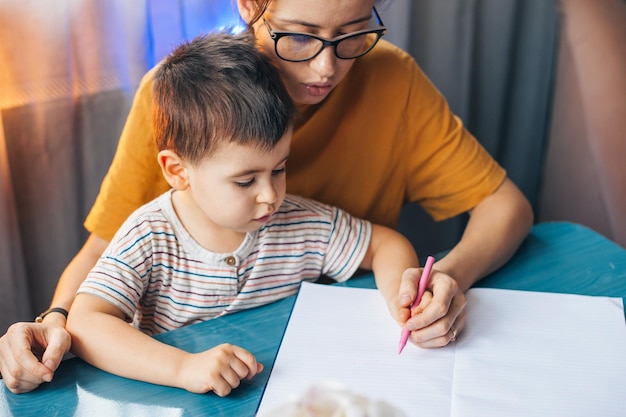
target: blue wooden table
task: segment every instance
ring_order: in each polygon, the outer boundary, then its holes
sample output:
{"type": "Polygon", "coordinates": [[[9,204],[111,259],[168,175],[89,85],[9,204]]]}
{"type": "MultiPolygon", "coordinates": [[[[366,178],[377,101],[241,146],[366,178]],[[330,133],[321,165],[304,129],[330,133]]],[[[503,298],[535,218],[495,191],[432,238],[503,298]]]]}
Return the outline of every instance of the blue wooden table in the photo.
{"type": "MultiPolygon", "coordinates": [[[[273,304],[175,330],[158,336],[163,342],[194,352],[205,350],[215,345],[226,342],[239,345],[251,351],[265,366],[265,370],[251,381],[245,381],[227,397],[221,398],[213,394],[194,394],[181,390],[134,381],[112,375],[97,369],[76,358],[64,361],[55,375],[54,381],[44,385],[31,393],[16,395],[10,393],[2,383],[0,387],[0,416],[40,417],[45,416],[151,416],[253,416],[258,406],[294,302],[296,297],[290,297],[273,304]]],[[[477,286],[498,288],[608,296],[626,298],[626,250],[586,228],[568,223],[544,223],[536,226],[512,260],[503,268],[481,281],[477,286]]],[[[374,281],[370,274],[339,285],[374,288],[374,281]]]]}

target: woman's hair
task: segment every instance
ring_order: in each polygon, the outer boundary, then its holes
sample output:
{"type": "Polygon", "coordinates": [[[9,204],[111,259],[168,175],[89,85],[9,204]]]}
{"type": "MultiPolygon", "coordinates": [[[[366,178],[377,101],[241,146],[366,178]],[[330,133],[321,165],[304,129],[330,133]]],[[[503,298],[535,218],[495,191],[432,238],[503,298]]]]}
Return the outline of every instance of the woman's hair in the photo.
{"type": "Polygon", "coordinates": [[[200,36],[179,46],[160,63],[153,76],[153,108],[152,112],[154,136],[159,150],[170,149],[193,164],[211,155],[217,144],[225,141],[257,146],[265,150],[272,149],[290,128],[295,111],[295,106],[281,80],[277,70],[255,47],[254,39],[249,33],[231,34],[221,32],[200,36]]]}
{"type": "Polygon", "coordinates": [[[271,1],[272,0],[257,0],[257,10],[248,24],[248,28],[252,28],[250,27],[259,20],[265,12],[271,1]]]}

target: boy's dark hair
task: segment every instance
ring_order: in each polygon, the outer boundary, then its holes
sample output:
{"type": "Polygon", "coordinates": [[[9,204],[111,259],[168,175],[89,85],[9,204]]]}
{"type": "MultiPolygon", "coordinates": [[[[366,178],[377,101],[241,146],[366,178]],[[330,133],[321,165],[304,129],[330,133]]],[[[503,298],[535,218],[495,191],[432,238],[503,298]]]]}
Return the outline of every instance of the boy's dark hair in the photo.
{"type": "Polygon", "coordinates": [[[214,33],[200,36],[177,47],[157,68],[153,77],[153,108],[152,113],[154,136],[159,150],[171,149],[183,158],[193,163],[211,155],[216,145],[223,141],[254,145],[266,150],[272,149],[290,128],[295,111],[295,106],[273,65],[256,49],[253,36],[248,33],[236,34],[214,33]]]}

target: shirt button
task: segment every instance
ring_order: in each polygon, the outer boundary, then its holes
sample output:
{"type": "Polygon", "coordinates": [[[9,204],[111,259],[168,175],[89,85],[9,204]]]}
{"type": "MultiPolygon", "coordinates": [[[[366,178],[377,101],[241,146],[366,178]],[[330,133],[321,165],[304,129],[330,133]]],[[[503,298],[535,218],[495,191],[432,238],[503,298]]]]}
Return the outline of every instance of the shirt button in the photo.
{"type": "Polygon", "coordinates": [[[236,263],[236,258],[233,256],[229,256],[225,258],[225,262],[230,266],[234,266],[236,263]]]}

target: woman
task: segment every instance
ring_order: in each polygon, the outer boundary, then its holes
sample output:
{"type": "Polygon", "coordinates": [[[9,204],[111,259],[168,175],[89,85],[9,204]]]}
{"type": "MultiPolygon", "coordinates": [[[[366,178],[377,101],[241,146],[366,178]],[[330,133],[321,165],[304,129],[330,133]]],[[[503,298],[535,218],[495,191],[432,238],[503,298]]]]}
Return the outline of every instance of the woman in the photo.
{"type": "MultiPolygon", "coordinates": [[[[441,347],[454,340],[465,324],[465,291],[475,282],[508,261],[532,226],[532,212],[526,199],[502,169],[464,128],[460,120],[451,113],[446,102],[417,66],[409,55],[379,38],[384,34],[384,25],[375,9],[375,0],[237,0],[238,12],[254,33],[259,47],[277,67],[290,95],[298,105],[300,113],[294,131],[288,167],[288,191],[338,206],[354,215],[389,226],[395,226],[404,203],[418,201],[437,221],[465,212],[470,214],[466,230],[457,245],[434,265],[429,288],[417,313],[407,322],[412,342],[422,347],[441,347]]],[[[66,331],[63,310],[69,309],[76,290],[107,245],[116,230],[133,210],[169,188],[160,175],[150,124],[151,81],[149,73],[138,90],[114,160],[85,224],[91,234],[86,243],[62,274],[49,311],[41,324],[15,323],[0,340],[0,370],[9,389],[16,393],[26,392],[51,379],[64,353],[70,349],[71,341],[66,331]],[[42,353],[41,363],[30,352],[42,353]]],[[[401,304],[408,306],[414,300],[419,269],[407,276],[398,295],[401,304]]]]}

